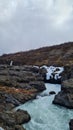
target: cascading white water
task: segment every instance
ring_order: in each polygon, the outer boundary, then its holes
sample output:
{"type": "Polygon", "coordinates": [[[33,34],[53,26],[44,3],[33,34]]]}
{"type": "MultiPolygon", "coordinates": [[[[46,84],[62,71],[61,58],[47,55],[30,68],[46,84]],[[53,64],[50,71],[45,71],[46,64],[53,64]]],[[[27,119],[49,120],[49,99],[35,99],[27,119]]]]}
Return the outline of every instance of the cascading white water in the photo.
{"type": "Polygon", "coordinates": [[[70,110],[63,107],[57,106],[53,104],[52,105],[52,101],[54,97],[54,95],[49,96],[49,92],[53,90],[54,91],[57,93],[59,90],[60,92],[60,85],[52,84],[46,84],[46,90],[37,97],[37,99],[30,101],[26,103],[19,107],[17,107],[28,111],[31,116],[31,121],[29,123],[25,124],[24,123],[24,127],[28,130],[69,130],[69,122],[72,117],[73,119],[73,110],[70,110]],[[44,96],[45,95],[47,96],[44,96]]]}

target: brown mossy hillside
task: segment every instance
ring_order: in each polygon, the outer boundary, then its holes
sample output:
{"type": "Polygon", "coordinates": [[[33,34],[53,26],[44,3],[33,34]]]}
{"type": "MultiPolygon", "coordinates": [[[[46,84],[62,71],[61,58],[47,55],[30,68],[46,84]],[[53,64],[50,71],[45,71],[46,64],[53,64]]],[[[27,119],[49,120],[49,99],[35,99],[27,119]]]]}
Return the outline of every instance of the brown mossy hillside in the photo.
{"type": "Polygon", "coordinates": [[[73,42],[69,42],[67,43],[62,44],[49,47],[45,47],[37,49],[24,52],[20,52],[12,54],[4,54],[1,56],[0,57],[0,64],[9,64],[11,60],[15,61],[12,63],[15,65],[38,65],[40,66],[45,64],[48,65],[61,65],[59,66],[64,65],[72,65],[73,63],[73,42]]]}

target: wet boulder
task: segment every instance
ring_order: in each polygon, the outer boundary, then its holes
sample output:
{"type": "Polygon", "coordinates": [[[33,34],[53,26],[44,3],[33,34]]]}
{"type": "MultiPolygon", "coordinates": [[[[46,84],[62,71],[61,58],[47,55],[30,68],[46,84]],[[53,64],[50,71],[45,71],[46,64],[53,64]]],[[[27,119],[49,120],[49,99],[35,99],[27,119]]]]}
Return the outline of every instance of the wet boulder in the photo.
{"type": "MultiPolygon", "coordinates": [[[[27,122],[29,122],[31,118],[27,111],[21,110],[19,108],[17,111],[14,112],[13,111],[5,111],[2,113],[2,112],[0,112],[0,123],[4,129],[5,128],[6,130],[19,130],[19,128],[23,128],[20,126],[18,126],[27,122]],[[10,128],[12,128],[10,129],[10,128]],[[9,129],[8,129],[9,128],[9,129]],[[16,129],[15,128],[16,128],[16,129]]],[[[23,129],[20,129],[23,130],[23,129]]]]}
{"type": "Polygon", "coordinates": [[[73,109],[73,79],[68,79],[70,80],[66,80],[62,82],[61,90],[57,95],[56,94],[54,99],[53,102],[55,104],[57,104],[68,108],[73,109]]]}
{"type": "Polygon", "coordinates": [[[24,123],[28,123],[26,122],[30,121],[31,118],[27,111],[22,110],[18,109],[15,113],[16,124],[20,124],[20,125],[24,123]]]}
{"type": "Polygon", "coordinates": [[[57,93],[55,91],[51,91],[50,90],[49,95],[53,95],[57,93]]]}

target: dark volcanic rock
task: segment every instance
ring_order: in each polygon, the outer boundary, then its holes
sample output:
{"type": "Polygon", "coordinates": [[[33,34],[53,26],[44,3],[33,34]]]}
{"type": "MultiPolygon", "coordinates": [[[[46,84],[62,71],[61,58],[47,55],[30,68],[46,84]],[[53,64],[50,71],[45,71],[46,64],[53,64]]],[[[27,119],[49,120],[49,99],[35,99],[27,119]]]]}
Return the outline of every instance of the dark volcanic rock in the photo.
{"type": "Polygon", "coordinates": [[[65,93],[61,91],[61,92],[58,93],[55,97],[53,102],[54,104],[58,104],[58,105],[66,107],[70,109],[73,109],[73,94],[65,94],[65,93]]]}
{"type": "Polygon", "coordinates": [[[44,79],[45,83],[57,84],[61,84],[61,79],[54,80],[56,79],[53,78],[48,80],[44,79]]]}
{"type": "Polygon", "coordinates": [[[25,111],[18,109],[20,110],[15,111],[17,112],[14,112],[10,111],[12,112],[8,111],[4,111],[2,112],[4,113],[0,112],[0,125],[6,130],[8,130],[8,128],[9,126],[9,129],[10,130],[11,127],[11,129],[16,130],[16,128],[23,128],[18,125],[20,125],[29,121],[30,121],[31,117],[30,119],[30,116],[27,111],[25,111]],[[20,127],[17,127],[18,126],[20,127]]]}
{"type": "Polygon", "coordinates": [[[29,121],[30,121],[31,118],[27,111],[21,110],[19,109],[15,112],[16,124],[20,124],[27,123],[29,121]]]}
{"type": "Polygon", "coordinates": [[[54,91],[50,91],[49,94],[50,95],[56,94],[56,92],[54,91]]]}
{"type": "Polygon", "coordinates": [[[73,79],[68,79],[70,80],[66,80],[62,82],[61,90],[55,97],[53,103],[55,104],[59,104],[60,105],[68,108],[73,109],[73,79]]]}
{"type": "Polygon", "coordinates": [[[73,130],[73,119],[71,119],[69,123],[70,130],[73,130]]]}

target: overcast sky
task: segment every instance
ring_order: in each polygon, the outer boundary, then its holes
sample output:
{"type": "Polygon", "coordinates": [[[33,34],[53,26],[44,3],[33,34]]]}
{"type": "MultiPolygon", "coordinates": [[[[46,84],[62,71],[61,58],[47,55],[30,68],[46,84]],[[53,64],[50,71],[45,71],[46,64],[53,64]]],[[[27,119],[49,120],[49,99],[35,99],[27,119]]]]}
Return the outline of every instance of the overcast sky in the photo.
{"type": "Polygon", "coordinates": [[[0,0],[0,54],[9,53],[28,50],[45,46],[55,45],[53,44],[58,44],[69,41],[73,41],[73,0],[0,0]]]}

